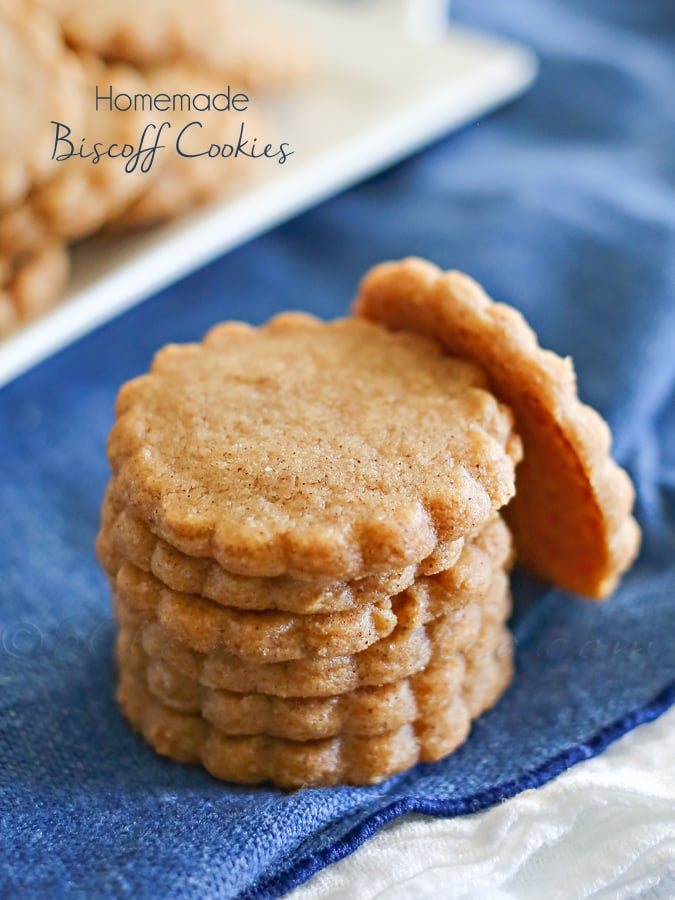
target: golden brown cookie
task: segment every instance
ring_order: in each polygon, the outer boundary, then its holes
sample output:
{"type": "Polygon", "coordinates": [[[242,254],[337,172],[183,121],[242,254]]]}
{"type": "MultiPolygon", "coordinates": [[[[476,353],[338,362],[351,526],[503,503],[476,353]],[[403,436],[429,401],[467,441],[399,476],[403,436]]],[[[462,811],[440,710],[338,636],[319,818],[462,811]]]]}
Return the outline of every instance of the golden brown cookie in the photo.
{"type": "Polygon", "coordinates": [[[123,60],[143,67],[170,62],[195,65],[231,78],[233,89],[249,86],[277,89],[291,84],[304,76],[310,66],[307,50],[279,23],[252,13],[247,5],[237,0],[202,0],[196,8],[180,0],[144,0],[141,4],[108,0],[98,0],[94,5],[88,0],[38,0],[58,16],[69,43],[82,50],[91,51],[107,59],[123,60]]]}
{"type": "Polygon", "coordinates": [[[374,643],[361,652],[337,657],[310,657],[275,663],[253,662],[231,653],[218,651],[208,654],[199,653],[169,633],[164,627],[125,603],[122,596],[115,596],[115,610],[121,628],[142,644],[147,656],[165,661],[170,667],[205,686],[240,693],[262,693],[285,697],[316,697],[336,695],[367,686],[387,684],[406,678],[427,666],[433,655],[438,659],[463,651],[472,645],[484,628],[504,622],[510,611],[509,580],[503,571],[493,573],[492,583],[487,596],[416,627],[397,626],[389,636],[374,643]]]}
{"type": "MultiPolygon", "coordinates": [[[[505,559],[493,559],[476,543],[468,541],[456,567],[436,575],[418,578],[410,587],[398,594],[342,612],[301,615],[275,611],[245,611],[217,604],[196,594],[180,593],[170,589],[152,575],[125,561],[117,562],[106,558],[103,542],[99,541],[99,556],[109,575],[114,594],[125,607],[146,620],[157,620],[167,633],[197,652],[206,654],[223,651],[257,662],[281,662],[310,656],[321,657],[343,656],[359,652],[390,634],[395,627],[417,628],[453,609],[458,609],[474,601],[481,602],[490,590],[494,572],[501,569],[505,559]]],[[[504,531],[507,527],[497,520],[492,527],[504,531]]]]}
{"type": "Polygon", "coordinates": [[[97,550],[102,566],[112,576],[125,561],[149,573],[169,588],[180,593],[200,595],[224,606],[250,610],[278,610],[303,615],[341,612],[360,608],[397,594],[409,587],[429,567],[434,575],[454,568],[461,559],[463,565],[450,576],[466,590],[475,590],[466,583],[481,576],[487,567],[511,566],[512,538],[501,517],[496,514],[472,541],[472,548],[465,553],[465,538],[450,544],[443,556],[447,566],[440,570],[429,564],[429,557],[416,569],[412,566],[398,572],[353,581],[307,580],[288,577],[260,578],[235,575],[224,570],[214,560],[187,556],[156,537],[138,517],[115,504],[113,480],[108,487],[103,505],[102,526],[97,541],[97,550]]]}
{"type": "MultiPolygon", "coordinates": [[[[97,541],[99,557],[106,570],[118,566],[124,558],[141,569],[152,574],[170,588],[183,593],[200,595],[222,605],[248,610],[277,610],[303,615],[348,611],[398,593],[413,583],[416,572],[414,565],[392,573],[349,581],[342,581],[326,578],[304,579],[282,576],[269,578],[237,575],[225,570],[213,560],[205,557],[191,557],[182,553],[152,533],[142,520],[128,510],[115,513],[106,499],[103,509],[103,525],[97,541]]],[[[464,540],[458,543],[461,551],[464,540]]]]}
{"type": "Polygon", "coordinates": [[[411,723],[372,736],[346,732],[324,740],[295,741],[268,735],[231,736],[221,731],[201,716],[181,713],[157,701],[148,689],[144,671],[121,669],[117,697],[124,713],[132,724],[159,753],[186,762],[200,762],[212,774],[221,779],[245,783],[272,781],[285,788],[315,785],[376,783],[419,762],[435,761],[452,752],[468,735],[471,719],[495,703],[510,681],[512,668],[511,655],[502,641],[500,652],[482,661],[480,669],[474,668],[465,678],[466,689],[471,698],[471,711],[463,692],[456,694],[444,708],[434,708],[411,723]]]}
{"type": "Polygon", "coordinates": [[[155,534],[188,555],[211,557],[232,573],[261,576],[308,575],[348,580],[417,565],[439,545],[476,532],[514,493],[514,467],[521,454],[509,411],[484,390],[482,378],[474,366],[448,358],[434,342],[407,335],[393,335],[383,328],[353,319],[325,323],[306,315],[285,314],[256,329],[235,322],[214,328],[200,345],[169,346],[156,355],[150,373],[123,386],[117,402],[117,419],[107,446],[120,502],[146,522],[155,534]]]}
{"type": "Polygon", "coordinates": [[[70,266],[69,254],[66,246],[60,241],[52,239],[35,251],[4,259],[0,268],[0,337],[8,335],[20,325],[33,319],[50,309],[59,299],[65,286],[69,274],[70,266]]]}
{"type": "MultiPolygon", "coordinates": [[[[21,202],[33,187],[45,181],[53,173],[54,165],[52,161],[53,129],[50,120],[81,123],[84,99],[80,68],[73,54],[66,49],[53,19],[27,3],[4,0],[0,9],[0,156],[0,212],[21,202]]],[[[11,252],[0,244],[0,253],[11,252]]]]}
{"type": "Polygon", "coordinates": [[[424,260],[410,259],[379,265],[364,278],[354,309],[357,315],[396,331],[435,337],[451,355],[481,366],[498,398],[512,408],[526,453],[518,470],[517,493],[506,512],[522,562],[537,573],[566,588],[596,599],[609,595],[637,553],[641,534],[631,512],[635,493],[629,478],[610,458],[610,433],[606,424],[595,411],[579,402],[572,362],[540,348],[535,336],[520,314],[504,304],[494,303],[473,280],[458,272],[444,272],[424,260]]]}
{"type": "MultiPolygon", "coordinates": [[[[71,130],[70,136],[59,144],[59,154],[68,154],[70,145],[78,151],[82,137],[86,139],[84,148],[87,158],[74,155],[54,163],[49,181],[31,191],[23,203],[0,217],[0,246],[8,253],[35,252],[51,235],[66,240],[80,239],[98,231],[104,224],[122,213],[157,178],[152,168],[148,174],[142,170],[144,155],[134,162],[133,153],[138,152],[144,128],[157,122],[157,117],[134,109],[118,110],[95,105],[95,89],[97,85],[104,91],[112,83],[117,93],[143,94],[147,88],[144,79],[132,67],[121,65],[107,65],[92,57],[81,61],[82,76],[86,98],[84,122],[79,129],[65,119],[71,130]],[[113,156],[107,155],[105,150],[114,145],[113,156]],[[99,148],[98,162],[95,149],[96,144],[99,148]]],[[[152,142],[152,130],[143,146],[149,147],[152,142]]]]}
{"type": "MultiPolygon", "coordinates": [[[[286,698],[263,694],[245,694],[207,688],[173,668],[161,658],[147,658],[140,642],[124,629],[120,632],[116,648],[118,667],[122,670],[136,671],[143,666],[146,671],[148,688],[155,698],[167,706],[181,712],[201,715],[226,734],[267,734],[292,740],[316,740],[341,734],[377,734],[400,727],[447,705],[460,690],[467,690],[466,671],[473,671],[498,654],[511,652],[511,641],[507,630],[498,623],[488,625],[468,650],[436,660],[432,659],[424,669],[400,681],[379,686],[365,687],[332,697],[306,698],[286,698]]],[[[480,707],[480,697],[471,698],[470,710],[474,716],[480,707]]]]}

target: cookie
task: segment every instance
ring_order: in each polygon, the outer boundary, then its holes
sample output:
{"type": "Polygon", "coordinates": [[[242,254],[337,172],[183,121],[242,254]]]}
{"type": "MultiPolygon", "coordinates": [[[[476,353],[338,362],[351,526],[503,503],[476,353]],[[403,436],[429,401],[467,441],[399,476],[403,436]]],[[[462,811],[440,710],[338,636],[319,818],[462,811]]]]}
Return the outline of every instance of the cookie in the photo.
{"type": "Polygon", "coordinates": [[[101,552],[103,565],[107,568],[114,594],[129,610],[148,620],[157,620],[167,633],[199,653],[208,654],[223,651],[257,662],[281,662],[310,656],[321,657],[343,656],[361,651],[391,633],[395,627],[416,628],[449,611],[483,599],[490,589],[492,577],[500,562],[491,560],[474,542],[468,542],[457,566],[436,576],[421,577],[401,593],[345,612],[299,615],[273,611],[245,611],[219,605],[198,595],[179,593],[168,588],[152,575],[126,562],[112,566],[101,552]]]}
{"type": "Polygon", "coordinates": [[[453,541],[439,541],[433,551],[414,568],[415,576],[432,575],[442,572],[453,567],[459,558],[466,538],[462,537],[453,541]]]}
{"type": "Polygon", "coordinates": [[[417,565],[439,545],[476,532],[514,493],[514,467],[520,456],[520,444],[513,432],[511,414],[485,390],[478,368],[447,357],[435,342],[408,335],[395,335],[378,326],[352,319],[326,323],[303,314],[286,314],[257,329],[234,322],[217,327],[199,344],[167,347],[156,356],[150,373],[124,385],[117,401],[117,418],[107,445],[120,501],[148,524],[154,533],[187,555],[213,557],[223,568],[236,574],[272,577],[298,574],[348,580],[417,565]]]}
{"type": "Polygon", "coordinates": [[[16,330],[20,323],[16,306],[10,293],[3,288],[0,288],[0,338],[6,337],[16,330]]]}
{"type": "Polygon", "coordinates": [[[127,510],[115,515],[107,529],[104,503],[103,527],[98,540],[99,555],[106,567],[117,564],[113,560],[127,559],[139,568],[152,574],[170,588],[183,593],[200,595],[222,605],[249,610],[277,610],[303,615],[348,611],[398,593],[413,583],[416,571],[414,565],[396,572],[349,581],[318,578],[309,580],[287,576],[270,577],[242,576],[226,571],[212,559],[187,556],[155,536],[139,518],[127,510]]]}
{"type": "MultiPolygon", "coordinates": [[[[145,668],[148,689],[153,696],[165,705],[180,712],[200,715],[225,734],[265,734],[295,740],[316,740],[341,734],[379,734],[413,722],[421,716],[428,716],[454,699],[460,689],[467,691],[466,670],[474,671],[498,653],[510,653],[511,639],[502,624],[489,624],[468,650],[436,660],[432,659],[424,669],[403,680],[379,686],[366,687],[331,697],[309,698],[285,698],[262,694],[244,694],[208,688],[174,669],[163,660],[147,658],[139,641],[134,641],[129,632],[123,630],[118,639],[116,654],[119,669],[137,671],[141,666],[145,668]]],[[[481,705],[477,680],[476,695],[471,697],[469,708],[473,715],[477,715],[481,705]]]]}
{"type": "Polygon", "coordinates": [[[124,713],[132,724],[159,753],[186,762],[200,762],[215,778],[242,783],[255,783],[269,781],[286,788],[339,784],[369,784],[376,783],[419,762],[436,761],[456,749],[468,736],[471,719],[495,703],[510,681],[512,666],[511,656],[502,645],[501,652],[483,661],[480,670],[474,669],[465,679],[475,708],[471,713],[462,691],[446,706],[421,715],[413,722],[377,735],[347,733],[321,740],[297,741],[266,735],[233,736],[224,733],[201,716],[177,712],[154,698],[148,689],[144,674],[121,669],[117,698],[124,713]]]}
{"type": "Polygon", "coordinates": [[[414,627],[397,626],[389,636],[374,643],[361,652],[337,657],[307,657],[283,662],[267,663],[254,662],[228,652],[199,653],[174,637],[161,625],[127,605],[121,596],[115,597],[115,611],[122,629],[142,644],[144,651],[150,658],[163,660],[173,669],[205,686],[240,693],[261,693],[284,697],[316,697],[336,695],[367,686],[387,684],[406,678],[424,668],[435,653],[438,658],[464,651],[476,640],[482,629],[505,620],[511,610],[507,575],[500,570],[493,574],[490,590],[484,599],[447,612],[425,624],[414,627]]]}
{"type": "MultiPolygon", "coordinates": [[[[107,230],[116,232],[153,226],[173,218],[193,208],[230,192],[262,172],[265,165],[276,164],[275,160],[251,159],[245,156],[234,157],[241,133],[248,149],[256,141],[262,148],[270,142],[269,127],[254,104],[243,112],[195,111],[186,106],[154,117],[171,125],[161,134],[166,149],[154,159],[152,176],[140,196],[107,222],[107,230]],[[208,154],[211,147],[225,148],[224,155],[212,157],[208,154]]],[[[172,65],[145,71],[146,91],[151,94],[186,95],[215,94],[223,87],[201,71],[182,66],[172,65]]]]}
{"type": "Polygon", "coordinates": [[[0,273],[0,337],[8,335],[22,324],[35,318],[47,311],[60,299],[69,275],[70,267],[70,259],[67,247],[62,242],[52,239],[34,252],[23,254],[18,257],[4,260],[0,273]]]}
{"type": "MultiPolygon", "coordinates": [[[[283,576],[269,578],[237,575],[222,568],[212,559],[187,556],[161,539],[156,537],[139,517],[115,501],[113,480],[108,487],[102,510],[102,528],[98,539],[99,555],[106,570],[124,560],[153,575],[171,589],[188,594],[197,594],[221,604],[249,610],[279,610],[298,614],[333,613],[354,609],[401,592],[412,584],[417,575],[438,573],[452,567],[457,563],[464,545],[464,538],[442,545],[416,567],[409,566],[401,570],[351,581],[318,578],[306,579],[283,576]]],[[[502,532],[502,540],[508,542],[511,538],[502,532]]]]}
{"type": "MultiPolygon", "coordinates": [[[[136,110],[111,110],[101,105],[97,111],[95,104],[95,86],[114,85],[116,91],[131,95],[144,93],[148,87],[142,77],[130,67],[121,65],[107,65],[91,57],[82,61],[82,78],[87,90],[84,123],[79,130],[65,120],[72,130],[68,141],[78,150],[81,138],[86,138],[84,152],[90,155],[85,159],[75,155],[54,164],[51,179],[45,184],[33,189],[23,204],[5,213],[0,219],[0,246],[8,253],[33,252],[52,236],[71,241],[83,238],[99,231],[104,224],[122,213],[155,179],[153,172],[143,172],[140,160],[132,170],[130,151],[122,155],[119,147],[137,149],[145,126],[156,122],[156,118],[136,110]],[[93,163],[94,145],[99,145],[101,155],[97,163],[93,163]],[[105,148],[116,146],[115,157],[104,155],[105,148]]],[[[59,144],[59,153],[68,153],[68,143],[59,144]]]]}
{"type": "MultiPolygon", "coordinates": [[[[83,109],[84,97],[80,70],[74,55],[66,49],[53,19],[24,2],[4,0],[0,13],[0,135],[0,213],[19,204],[32,188],[44,182],[53,174],[54,164],[51,159],[53,139],[51,120],[80,122],[83,109]]],[[[11,252],[0,245],[0,252],[11,252]]]]}
{"type": "Polygon", "coordinates": [[[639,549],[640,531],[631,514],[635,495],[629,476],[610,459],[610,431],[597,412],[579,402],[572,362],[540,348],[537,339],[520,314],[504,304],[494,303],[473,280],[458,272],[444,272],[424,260],[410,259],[376,266],[364,279],[353,310],[356,315],[400,332],[432,336],[452,355],[482,367],[496,396],[513,410],[518,431],[524,442],[524,460],[518,468],[517,493],[506,511],[521,561],[531,570],[563,587],[595,599],[609,595],[639,549]]]}
{"type": "Polygon", "coordinates": [[[94,5],[88,0],[40,0],[41,4],[57,14],[70,45],[95,53],[104,58],[122,60],[144,67],[171,62],[194,65],[229,77],[233,86],[277,89],[288,86],[303,78],[310,67],[310,58],[306,48],[278,23],[251,13],[244,4],[235,0],[201,0],[197,10],[179,0],[146,0],[141,4],[101,0],[94,5]]]}

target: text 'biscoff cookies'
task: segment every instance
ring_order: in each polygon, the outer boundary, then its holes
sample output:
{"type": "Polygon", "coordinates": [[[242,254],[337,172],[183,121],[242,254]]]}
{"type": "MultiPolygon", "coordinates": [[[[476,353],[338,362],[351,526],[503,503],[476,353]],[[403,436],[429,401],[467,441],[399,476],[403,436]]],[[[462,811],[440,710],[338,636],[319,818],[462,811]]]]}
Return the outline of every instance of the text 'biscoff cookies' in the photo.
{"type": "Polygon", "coordinates": [[[116,643],[119,703],[127,718],[158,752],[184,762],[199,762],[216,777],[243,783],[270,781],[284,787],[376,783],[417,763],[441,759],[467,738],[471,721],[495,703],[511,679],[513,650],[505,624],[511,609],[508,574],[515,553],[507,520],[515,527],[516,551],[535,569],[595,597],[609,591],[635,552],[637,539],[627,478],[609,459],[606,427],[576,399],[567,364],[540,350],[519,317],[497,310],[465,276],[445,276],[419,260],[379,267],[365,278],[356,309],[360,317],[326,324],[306,314],[284,314],[257,328],[230,322],[213,329],[200,344],[166,347],[156,356],[149,373],[123,386],[108,449],[113,475],[105,498],[97,551],[110,583],[120,629],[116,643]],[[559,555],[553,553],[556,531],[578,520],[589,546],[561,535],[559,555]],[[467,290],[454,300],[455,282],[467,290]]]}
{"type": "Polygon", "coordinates": [[[70,277],[70,247],[97,234],[119,234],[160,225],[206,203],[232,198],[254,183],[264,164],[275,165],[276,156],[266,152],[280,141],[265,98],[300,87],[312,65],[302,43],[266,15],[264,23],[240,0],[205,0],[195,6],[179,0],[147,0],[140,4],[107,0],[93,4],[87,0],[1,0],[0,5],[0,323],[0,340],[47,311],[62,298],[70,277]]]}

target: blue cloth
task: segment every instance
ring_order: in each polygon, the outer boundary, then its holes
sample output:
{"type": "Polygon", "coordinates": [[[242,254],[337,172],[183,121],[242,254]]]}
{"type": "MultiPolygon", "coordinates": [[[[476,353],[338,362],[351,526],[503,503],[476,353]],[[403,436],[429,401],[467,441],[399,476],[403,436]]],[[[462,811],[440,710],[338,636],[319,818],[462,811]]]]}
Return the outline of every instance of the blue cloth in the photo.
{"type": "Polygon", "coordinates": [[[477,810],[546,780],[662,710],[675,699],[675,403],[675,20],[671,0],[463,0],[455,5],[458,18],[530,42],[542,56],[540,79],[526,98],[198,272],[61,353],[0,392],[0,895],[10,896],[276,897],[350,851],[390,819],[410,811],[449,816],[477,810]],[[576,359],[582,396],[606,414],[616,434],[616,455],[636,479],[645,542],[641,558],[613,600],[599,606],[518,577],[513,627],[518,641],[516,682],[498,707],[477,723],[468,744],[444,763],[426,765],[369,789],[308,790],[294,793],[224,786],[201,771],[162,760],[128,729],[113,705],[112,624],[108,592],[92,551],[107,470],[104,447],[118,385],[146,368],[155,349],[164,342],[196,339],[215,321],[232,316],[259,322],[282,308],[305,308],[326,317],[345,313],[359,276],[374,262],[413,253],[466,270],[498,297],[522,309],[545,344],[576,359]]]}

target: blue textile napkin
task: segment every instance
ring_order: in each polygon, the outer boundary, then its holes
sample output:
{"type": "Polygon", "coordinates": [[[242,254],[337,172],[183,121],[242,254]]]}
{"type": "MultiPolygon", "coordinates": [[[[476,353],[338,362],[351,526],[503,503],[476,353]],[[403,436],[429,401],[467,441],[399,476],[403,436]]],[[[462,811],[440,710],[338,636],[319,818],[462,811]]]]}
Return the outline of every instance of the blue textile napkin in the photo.
{"type": "Polygon", "coordinates": [[[532,92],[507,109],[207,267],[71,347],[0,391],[0,896],[108,897],[276,897],[352,850],[390,819],[411,811],[448,816],[474,811],[544,782],[575,762],[599,752],[622,732],[657,715],[675,700],[675,128],[675,18],[670,0],[464,0],[456,5],[457,17],[531,43],[541,55],[541,74],[532,92]],[[105,444],[118,385],[147,367],[155,348],[167,341],[193,340],[220,318],[243,318],[256,323],[285,308],[304,308],[327,318],[345,313],[359,277],[372,263],[414,253],[474,274],[492,294],[521,308],[548,347],[575,357],[582,398],[599,408],[614,428],[616,456],[635,478],[645,544],[639,561],[610,602],[597,605],[518,577],[513,626],[518,643],[516,680],[500,704],[477,723],[468,743],[447,761],[419,767],[376,787],[283,792],[223,785],[200,770],[162,760],[129,730],[115,708],[111,647],[114,630],[107,587],[94,557],[93,545],[107,472],[105,444]]]}

